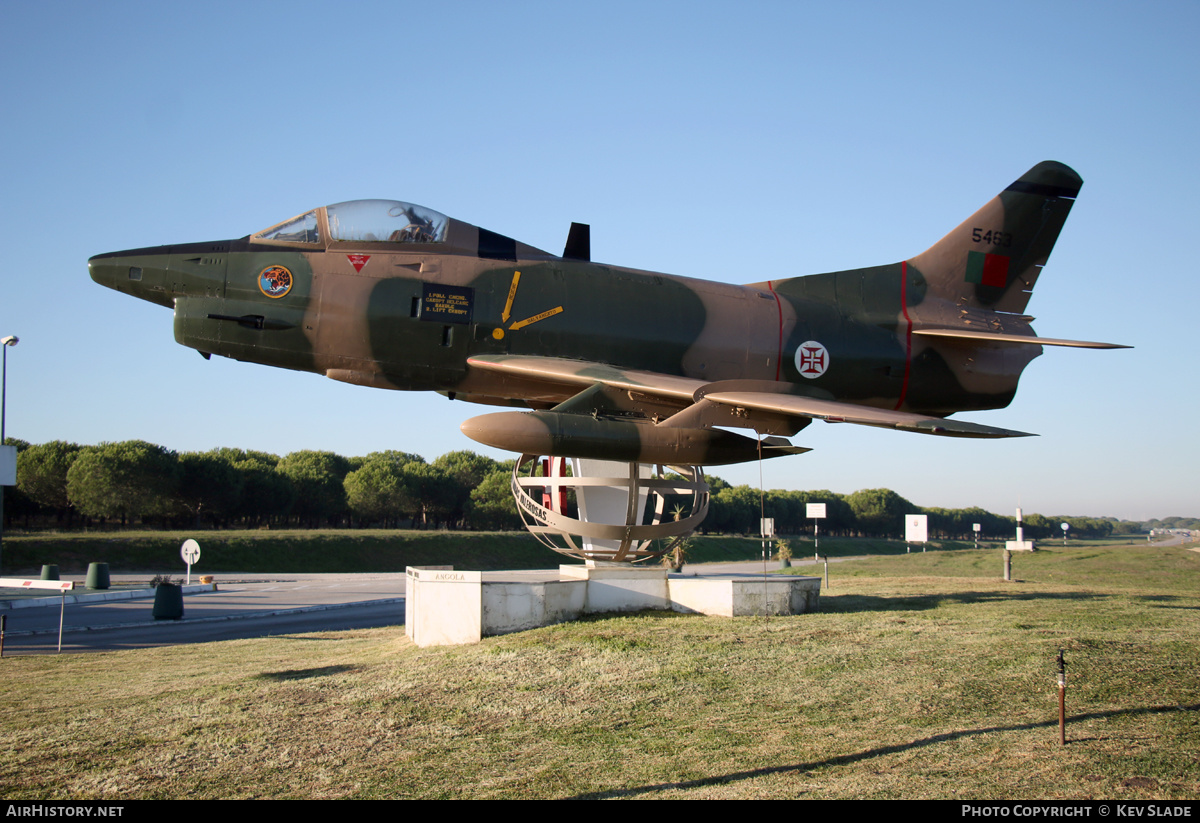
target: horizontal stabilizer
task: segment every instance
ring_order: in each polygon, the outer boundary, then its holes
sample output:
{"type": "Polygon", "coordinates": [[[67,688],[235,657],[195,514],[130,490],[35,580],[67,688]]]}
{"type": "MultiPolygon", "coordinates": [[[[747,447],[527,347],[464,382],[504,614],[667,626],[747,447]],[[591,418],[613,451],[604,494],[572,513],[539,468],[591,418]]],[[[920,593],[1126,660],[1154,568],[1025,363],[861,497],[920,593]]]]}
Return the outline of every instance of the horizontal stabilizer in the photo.
{"type": "Polygon", "coordinates": [[[825,400],[803,396],[747,392],[718,392],[704,395],[705,400],[719,404],[780,414],[788,414],[835,422],[842,422],[945,436],[980,438],[998,438],[1032,436],[1028,433],[967,422],[825,400]]]}
{"type": "Polygon", "coordinates": [[[802,454],[811,451],[811,448],[795,446],[786,438],[775,436],[767,436],[760,439],[761,447],[764,458],[775,456],[802,454]]]}
{"type": "Polygon", "coordinates": [[[1129,346],[1120,344],[1041,337],[1028,335],[1007,334],[965,329],[929,328],[912,330],[914,335],[978,340],[983,341],[1035,345],[1043,345],[1101,349],[1113,349],[1132,348],[1129,346]]]}

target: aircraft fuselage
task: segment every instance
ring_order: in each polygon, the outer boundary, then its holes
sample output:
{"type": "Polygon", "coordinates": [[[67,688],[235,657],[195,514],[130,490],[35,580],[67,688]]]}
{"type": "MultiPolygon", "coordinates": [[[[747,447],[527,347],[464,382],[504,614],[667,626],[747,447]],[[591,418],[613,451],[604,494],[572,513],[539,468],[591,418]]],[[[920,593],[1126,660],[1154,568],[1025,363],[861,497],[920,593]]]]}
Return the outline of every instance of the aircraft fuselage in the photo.
{"type": "MultiPolygon", "coordinates": [[[[1047,345],[1103,348],[1113,345],[1036,337],[1023,310],[1083,181],[1066,165],[1049,161],[1038,164],[921,255],[880,266],[804,276],[788,272],[750,285],[734,285],[593,263],[585,226],[575,226],[561,257],[410,203],[382,200],[350,201],[316,209],[241,239],[127,250],[90,258],[91,277],[105,286],[173,309],[176,341],[205,354],[320,374],[344,382],[397,390],[436,391],[466,401],[537,409],[528,417],[487,416],[464,423],[464,431],[482,442],[520,450],[540,442],[633,461],[679,455],[681,462],[751,459],[763,449],[757,441],[710,434],[714,428],[749,428],[766,435],[792,435],[816,418],[949,436],[1008,437],[1024,433],[944,418],[958,411],[1004,408],[1012,399],[1022,370],[1047,345]]],[[[775,454],[798,453],[790,444],[777,442],[775,454]]]]}
{"type": "Polygon", "coordinates": [[[1027,357],[991,377],[984,392],[944,384],[929,346],[914,365],[906,345],[899,265],[812,276],[779,288],[732,285],[553,257],[500,262],[466,255],[345,249],[306,251],[259,244],[243,239],[129,250],[96,256],[89,263],[94,281],[174,310],[176,342],[207,354],[320,374],[352,383],[399,390],[438,391],[481,402],[544,405],[570,396],[511,384],[468,369],[468,358],[479,355],[526,355],[605,363],[705,381],[752,380],[792,383],[809,396],[941,414],[1007,405],[1027,357]],[[274,267],[284,268],[294,280],[284,296],[272,298],[259,287],[260,276],[274,267]],[[818,342],[826,351],[796,352],[807,341],[818,342]]]}

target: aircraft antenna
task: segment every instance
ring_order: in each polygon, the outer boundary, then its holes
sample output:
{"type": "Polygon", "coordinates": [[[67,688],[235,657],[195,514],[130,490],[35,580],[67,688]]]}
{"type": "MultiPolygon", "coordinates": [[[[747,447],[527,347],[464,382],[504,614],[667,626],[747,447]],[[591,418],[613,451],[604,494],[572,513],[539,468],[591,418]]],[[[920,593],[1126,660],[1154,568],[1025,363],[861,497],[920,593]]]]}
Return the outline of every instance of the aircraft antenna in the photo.
{"type": "Polygon", "coordinates": [[[757,448],[759,475],[760,507],[760,531],[762,544],[763,574],[764,590],[762,604],[762,616],[765,616],[767,596],[766,584],[767,576],[767,522],[765,516],[765,495],[763,473],[762,434],[756,432],[757,438],[757,448]]]}

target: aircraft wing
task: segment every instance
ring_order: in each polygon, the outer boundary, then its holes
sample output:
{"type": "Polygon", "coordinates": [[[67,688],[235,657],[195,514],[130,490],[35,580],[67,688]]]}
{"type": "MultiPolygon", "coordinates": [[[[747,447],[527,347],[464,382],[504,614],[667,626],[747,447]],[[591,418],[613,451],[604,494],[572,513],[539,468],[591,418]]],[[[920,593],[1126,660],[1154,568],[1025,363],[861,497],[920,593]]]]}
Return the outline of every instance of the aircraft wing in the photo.
{"type": "Polygon", "coordinates": [[[658,396],[690,405],[696,391],[706,385],[705,381],[644,371],[624,369],[606,364],[541,356],[482,355],[468,358],[467,365],[472,368],[540,382],[566,386],[577,386],[581,390],[598,383],[623,391],[634,391],[658,396]]]}
{"type": "MultiPolygon", "coordinates": [[[[652,372],[626,369],[606,364],[549,357],[506,355],[485,355],[468,358],[470,368],[533,381],[584,390],[597,384],[618,390],[659,398],[686,411],[703,403],[713,404],[739,410],[754,410],[773,415],[850,423],[935,435],[980,438],[998,438],[1031,436],[1027,433],[973,423],[772,391],[724,390],[731,382],[715,383],[652,372]]],[[[663,425],[672,425],[669,419],[663,425]]]]}

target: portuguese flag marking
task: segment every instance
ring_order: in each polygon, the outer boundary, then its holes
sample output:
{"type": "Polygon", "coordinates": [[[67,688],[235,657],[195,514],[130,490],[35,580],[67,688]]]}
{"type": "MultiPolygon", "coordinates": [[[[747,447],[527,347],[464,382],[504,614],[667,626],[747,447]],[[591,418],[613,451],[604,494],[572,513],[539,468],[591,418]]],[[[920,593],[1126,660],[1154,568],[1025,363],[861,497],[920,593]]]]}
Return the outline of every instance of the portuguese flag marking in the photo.
{"type": "Polygon", "coordinates": [[[974,251],[969,251],[968,256],[965,281],[988,286],[1003,287],[1007,284],[1009,258],[1005,256],[974,251]]]}

